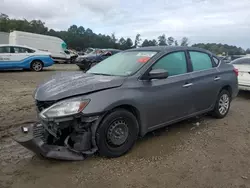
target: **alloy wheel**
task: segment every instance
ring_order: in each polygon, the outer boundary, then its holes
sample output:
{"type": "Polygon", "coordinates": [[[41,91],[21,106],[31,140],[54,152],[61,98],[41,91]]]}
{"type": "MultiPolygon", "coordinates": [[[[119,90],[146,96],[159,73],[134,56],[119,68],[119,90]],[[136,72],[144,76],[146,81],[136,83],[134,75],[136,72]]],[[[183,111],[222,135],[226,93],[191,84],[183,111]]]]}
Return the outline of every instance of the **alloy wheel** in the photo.
{"type": "Polygon", "coordinates": [[[37,72],[42,70],[42,63],[37,61],[36,61],[34,62],[33,62],[32,66],[33,70],[37,71],[37,72]]]}
{"type": "Polygon", "coordinates": [[[229,106],[230,100],[228,95],[226,94],[224,94],[220,97],[219,102],[219,111],[221,115],[222,115],[226,114],[229,108],[229,106]]]}

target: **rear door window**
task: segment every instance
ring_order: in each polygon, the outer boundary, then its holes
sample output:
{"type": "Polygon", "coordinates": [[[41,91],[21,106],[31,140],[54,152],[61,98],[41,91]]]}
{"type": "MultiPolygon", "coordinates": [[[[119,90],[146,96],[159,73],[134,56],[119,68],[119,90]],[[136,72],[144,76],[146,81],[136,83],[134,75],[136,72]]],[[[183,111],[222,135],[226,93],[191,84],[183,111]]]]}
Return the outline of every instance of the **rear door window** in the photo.
{"type": "Polygon", "coordinates": [[[190,57],[192,64],[193,67],[193,71],[197,71],[211,69],[213,66],[210,56],[208,54],[201,52],[193,51],[189,51],[190,57]]]}
{"type": "Polygon", "coordinates": [[[152,69],[163,69],[167,71],[168,71],[169,76],[179,75],[182,74],[187,73],[187,64],[186,59],[185,52],[181,51],[182,52],[174,52],[167,55],[162,58],[155,63],[152,67],[152,69]]]}
{"type": "Polygon", "coordinates": [[[10,53],[10,47],[8,46],[4,46],[0,47],[0,53],[10,53]]]}
{"type": "Polygon", "coordinates": [[[27,48],[19,47],[13,47],[13,49],[12,53],[33,53],[36,51],[27,48]]]}

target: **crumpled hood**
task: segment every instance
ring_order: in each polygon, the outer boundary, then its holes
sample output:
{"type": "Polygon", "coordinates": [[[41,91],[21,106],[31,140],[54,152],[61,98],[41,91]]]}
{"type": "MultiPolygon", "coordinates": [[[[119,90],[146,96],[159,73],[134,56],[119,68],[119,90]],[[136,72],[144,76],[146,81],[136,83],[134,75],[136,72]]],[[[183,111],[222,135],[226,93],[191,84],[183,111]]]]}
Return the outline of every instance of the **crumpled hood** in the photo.
{"type": "Polygon", "coordinates": [[[88,93],[93,92],[100,90],[117,87],[121,86],[123,83],[125,78],[121,77],[111,76],[105,76],[99,75],[87,74],[80,72],[65,72],[63,73],[59,73],[55,75],[50,79],[37,87],[34,94],[34,98],[37,100],[41,101],[45,101],[58,100],[69,97],[88,93]]]}

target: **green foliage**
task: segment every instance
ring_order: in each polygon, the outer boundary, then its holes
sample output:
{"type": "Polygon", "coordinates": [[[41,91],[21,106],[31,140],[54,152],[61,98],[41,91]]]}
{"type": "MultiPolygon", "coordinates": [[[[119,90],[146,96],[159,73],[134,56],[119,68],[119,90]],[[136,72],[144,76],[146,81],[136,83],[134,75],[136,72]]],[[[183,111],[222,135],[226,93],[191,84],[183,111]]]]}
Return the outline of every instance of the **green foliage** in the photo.
{"type": "Polygon", "coordinates": [[[181,41],[181,46],[188,46],[189,45],[188,38],[187,37],[183,37],[181,41]]]}
{"type": "MultiPolygon", "coordinates": [[[[117,39],[114,32],[110,35],[97,34],[93,32],[90,28],[85,28],[82,26],[73,25],[69,27],[67,31],[56,31],[52,29],[48,29],[45,25],[45,23],[40,20],[34,20],[28,21],[25,19],[13,19],[9,18],[7,14],[0,14],[0,31],[5,32],[10,32],[14,30],[23,31],[54,36],[58,37],[62,39],[67,43],[68,47],[78,50],[82,50],[89,47],[98,48],[115,48],[124,50],[129,49],[134,47],[145,46],[160,46],[167,45],[171,46],[173,45],[177,46],[179,45],[177,40],[170,36],[166,38],[165,34],[163,34],[157,38],[158,40],[158,44],[156,39],[151,40],[146,39],[142,42],[140,33],[135,36],[134,46],[131,38],[123,38],[117,39]]],[[[192,45],[195,47],[198,47],[206,49],[216,54],[237,55],[248,53],[250,54],[250,48],[245,51],[241,48],[234,46],[230,46],[226,44],[222,44],[210,43],[206,44],[201,43],[192,45]]],[[[189,41],[187,37],[183,37],[180,42],[181,46],[189,46],[189,41]]]]}
{"type": "Polygon", "coordinates": [[[142,44],[141,46],[143,47],[150,46],[157,46],[157,41],[155,39],[151,40],[149,40],[145,39],[142,44]]]}
{"type": "Polygon", "coordinates": [[[137,34],[135,38],[134,47],[136,48],[140,45],[141,39],[141,35],[139,34],[137,34]]]}
{"type": "Polygon", "coordinates": [[[172,46],[173,45],[175,41],[173,37],[168,37],[167,42],[169,46],[172,46]]]}
{"type": "Polygon", "coordinates": [[[197,47],[205,49],[210,51],[214,53],[215,54],[220,55],[218,54],[223,55],[245,55],[247,51],[243,51],[245,50],[239,47],[229,45],[225,44],[209,43],[205,44],[203,43],[199,43],[197,44],[192,45],[193,47],[197,47]]]}
{"type": "Polygon", "coordinates": [[[158,40],[159,46],[162,46],[167,45],[166,40],[167,42],[165,34],[164,34],[160,36],[159,35],[158,40]]]}

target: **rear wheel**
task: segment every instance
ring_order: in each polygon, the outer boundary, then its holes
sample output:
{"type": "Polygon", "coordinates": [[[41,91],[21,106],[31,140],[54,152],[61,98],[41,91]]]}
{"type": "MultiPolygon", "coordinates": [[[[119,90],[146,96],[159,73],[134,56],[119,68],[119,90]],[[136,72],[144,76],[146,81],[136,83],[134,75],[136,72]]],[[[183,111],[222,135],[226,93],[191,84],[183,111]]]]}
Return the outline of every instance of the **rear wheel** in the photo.
{"type": "Polygon", "coordinates": [[[225,117],[227,114],[230,108],[231,101],[231,97],[229,92],[226,90],[222,90],[218,96],[213,112],[212,111],[213,116],[220,119],[225,117]]]}
{"type": "Polygon", "coordinates": [[[103,121],[97,130],[96,137],[97,146],[99,150],[99,152],[102,156],[111,157],[118,157],[126,153],[132,148],[135,143],[137,139],[138,133],[139,130],[137,121],[134,115],[128,111],[123,109],[117,109],[105,117],[103,121]]]}
{"type": "Polygon", "coordinates": [[[31,70],[36,71],[37,72],[42,71],[43,67],[43,63],[40,61],[33,61],[31,64],[31,70]]]}

